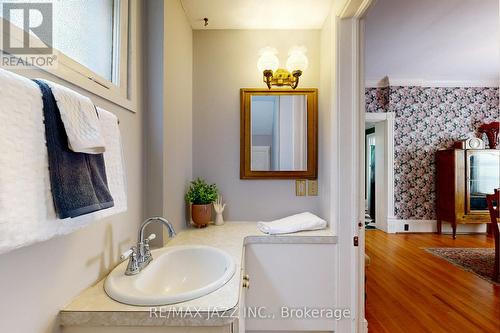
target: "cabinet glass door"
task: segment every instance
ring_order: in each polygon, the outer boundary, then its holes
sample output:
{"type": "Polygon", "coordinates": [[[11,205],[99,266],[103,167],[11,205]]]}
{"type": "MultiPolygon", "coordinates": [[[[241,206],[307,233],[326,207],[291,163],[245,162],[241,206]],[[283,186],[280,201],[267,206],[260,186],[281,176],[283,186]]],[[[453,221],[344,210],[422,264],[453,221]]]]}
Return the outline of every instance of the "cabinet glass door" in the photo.
{"type": "Polygon", "coordinates": [[[468,167],[467,171],[468,187],[468,211],[487,210],[486,195],[494,193],[494,189],[500,187],[500,154],[497,152],[479,151],[481,152],[468,152],[468,167]]]}

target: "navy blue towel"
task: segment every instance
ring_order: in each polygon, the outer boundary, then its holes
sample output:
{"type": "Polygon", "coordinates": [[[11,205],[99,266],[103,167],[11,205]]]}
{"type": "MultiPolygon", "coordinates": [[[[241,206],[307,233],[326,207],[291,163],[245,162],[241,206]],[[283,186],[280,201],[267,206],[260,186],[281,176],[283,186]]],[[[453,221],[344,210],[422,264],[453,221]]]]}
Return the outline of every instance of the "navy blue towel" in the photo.
{"type": "Polygon", "coordinates": [[[40,88],[42,93],[45,130],[49,162],[49,170],[52,194],[57,216],[61,219],[79,216],[114,206],[113,199],[108,188],[103,154],[93,154],[75,153],[68,148],[68,140],[58,107],[49,86],[42,81],[34,80],[40,88]]]}

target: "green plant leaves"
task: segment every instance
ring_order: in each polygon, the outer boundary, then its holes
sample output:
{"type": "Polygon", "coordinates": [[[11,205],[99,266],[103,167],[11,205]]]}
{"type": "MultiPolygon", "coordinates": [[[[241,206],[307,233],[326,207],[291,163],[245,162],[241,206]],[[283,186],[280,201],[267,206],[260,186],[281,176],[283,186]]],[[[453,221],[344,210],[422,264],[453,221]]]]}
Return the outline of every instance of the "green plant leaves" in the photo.
{"type": "Polygon", "coordinates": [[[195,204],[208,204],[213,203],[217,199],[218,195],[218,190],[216,184],[207,184],[203,178],[197,178],[191,182],[188,190],[186,194],[186,201],[195,204]]]}

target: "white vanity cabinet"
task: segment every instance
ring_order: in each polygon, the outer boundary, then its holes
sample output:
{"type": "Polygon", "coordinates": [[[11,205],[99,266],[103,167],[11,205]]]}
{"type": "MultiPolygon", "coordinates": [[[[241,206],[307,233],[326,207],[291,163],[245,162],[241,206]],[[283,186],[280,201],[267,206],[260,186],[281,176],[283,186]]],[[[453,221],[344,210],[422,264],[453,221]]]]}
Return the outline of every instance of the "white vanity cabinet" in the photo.
{"type": "Polygon", "coordinates": [[[277,331],[296,332],[308,332],[313,331],[330,332],[334,330],[335,321],[327,310],[335,310],[335,283],[334,244],[262,244],[257,243],[245,245],[245,272],[250,278],[250,288],[246,289],[245,304],[247,315],[245,319],[246,332],[251,333],[277,331]],[[320,318],[307,318],[305,311],[315,309],[324,311],[320,318]]]}
{"type": "Polygon", "coordinates": [[[258,229],[255,222],[227,222],[221,226],[198,229],[191,229],[181,232],[169,243],[169,247],[192,245],[207,245],[214,246],[228,253],[234,260],[236,267],[235,276],[217,291],[195,299],[169,307],[173,312],[168,311],[162,316],[151,312],[151,308],[146,306],[132,306],[117,302],[106,295],[104,288],[104,279],[84,291],[60,312],[59,319],[62,333],[247,333],[280,331],[289,333],[302,332],[333,332],[335,323],[332,319],[318,318],[314,319],[297,317],[281,318],[281,308],[294,309],[333,309],[335,297],[335,246],[337,239],[329,229],[277,236],[263,235],[258,229]],[[201,317],[188,314],[197,309],[204,309],[201,317]],[[207,309],[229,309],[222,313],[213,313],[207,309]],[[262,318],[266,314],[274,314],[275,318],[262,318]],[[244,280],[248,274],[249,281],[244,280]]]}

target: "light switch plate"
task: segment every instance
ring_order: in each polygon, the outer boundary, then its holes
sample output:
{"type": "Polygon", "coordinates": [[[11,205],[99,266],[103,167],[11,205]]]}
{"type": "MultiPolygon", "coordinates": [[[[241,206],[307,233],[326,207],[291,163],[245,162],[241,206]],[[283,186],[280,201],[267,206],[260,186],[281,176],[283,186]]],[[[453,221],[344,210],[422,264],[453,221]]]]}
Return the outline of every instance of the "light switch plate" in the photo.
{"type": "Polygon", "coordinates": [[[306,196],[306,180],[296,180],[296,196],[306,196]]]}
{"type": "Polygon", "coordinates": [[[317,196],[318,194],[318,181],[316,180],[308,180],[308,196],[317,196]]]}

